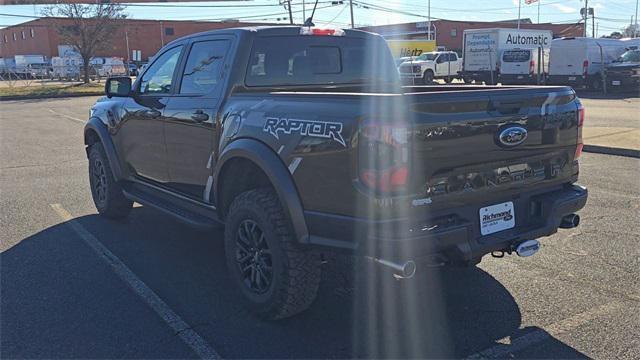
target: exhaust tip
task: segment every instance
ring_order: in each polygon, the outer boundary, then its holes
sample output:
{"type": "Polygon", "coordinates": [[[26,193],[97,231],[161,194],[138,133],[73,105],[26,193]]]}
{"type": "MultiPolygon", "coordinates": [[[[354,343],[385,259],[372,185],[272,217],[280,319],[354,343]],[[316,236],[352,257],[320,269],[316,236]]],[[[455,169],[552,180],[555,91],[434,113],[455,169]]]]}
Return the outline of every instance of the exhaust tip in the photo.
{"type": "Polygon", "coordinates": [[[560,226],[561,228],[568,229],[577,227],[580,223],[580,216],[576,214],[571,214],[564,217],[563,216],[560,226]]]}

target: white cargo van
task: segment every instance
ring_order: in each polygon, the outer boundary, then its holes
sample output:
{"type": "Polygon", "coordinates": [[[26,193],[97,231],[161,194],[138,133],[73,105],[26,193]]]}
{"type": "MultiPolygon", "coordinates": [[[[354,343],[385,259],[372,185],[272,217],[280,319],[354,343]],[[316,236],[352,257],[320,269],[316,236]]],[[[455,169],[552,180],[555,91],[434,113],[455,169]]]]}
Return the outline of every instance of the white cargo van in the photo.
{"type": "Polygon", "coordinates": [[[499,69],[498,73],[499,81],[503,84],[541,84],[545,82],[548,71],[549,51],[543,48],[535,49],[513,49],[503,50],[500,57],[499,69]]]}
{"type": "Polygon", "coordinates": [[[513,29],[505,28],[492,28],[490,29],[472,29],[464,31],[463,47],[463,69],[461,74],[465,82],[475,81],[490,84],[495,84],[500,82],[500,69],[501,57],[505,50],[509,50],[518,49],[522,50],[533,49],[540,49],[542,54],[550,46],[553,35],[550,30],[513,29]]]}
{"type": "Polygon", "coordinates": [[[640,45],[640,39],[615,39],[574,37],[576,38],[562,38],[553,40],[551,44],[548,84],[569,85],[576,87],[588,87],[594,90],[599,90],[602,86],[601,73],[604,67],[616,59],[630,47],[640,45]]]}

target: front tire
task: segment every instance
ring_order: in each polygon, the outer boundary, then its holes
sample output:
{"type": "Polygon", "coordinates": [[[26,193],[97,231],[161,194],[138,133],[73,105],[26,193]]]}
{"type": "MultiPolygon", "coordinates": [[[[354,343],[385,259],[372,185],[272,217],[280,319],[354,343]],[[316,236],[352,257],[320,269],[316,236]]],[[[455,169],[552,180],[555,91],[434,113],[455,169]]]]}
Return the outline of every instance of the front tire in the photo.
{"type": "Polygon", "coordinates": [[[434,80],[434,74],[432,70],[427,70],[423,75],[423,83],[426,85],[432,84],[434,80]]]}
{"type": "Polygon", "coordinates": [[[126,217],[130,212],[134,203],[125,197],[121,187],[115,179],[111,170],[109,162],[102,144],[98,142],[92,145],[89,150],[89,174],[91,191],[94,203],[99,214],[109,218],[118,219],[126,217]]]}
{"type": "Polygon", "coordinates": [[[300,248],[296,241],[282,207],[275,193],[268,189],[257,189],[241,193],[232,203],[226,218],[225,237],[225,251],[228,269],[232,280],[239,288],[246,306],[260,317],[272,320],[286,318],[299,313],[308,308],[316,298],[320,280],[320,256],[311,250],[300,248]]]}

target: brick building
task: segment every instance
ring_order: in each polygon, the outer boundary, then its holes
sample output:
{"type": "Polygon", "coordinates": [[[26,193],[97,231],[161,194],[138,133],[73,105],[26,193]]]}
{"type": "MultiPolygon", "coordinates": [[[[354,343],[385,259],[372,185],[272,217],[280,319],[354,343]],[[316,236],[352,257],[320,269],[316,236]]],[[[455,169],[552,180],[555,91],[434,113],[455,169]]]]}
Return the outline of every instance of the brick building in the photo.
{"type": "MultiPolygon", "coordinates": [[[[517,28],[517,21],[489,22],[477,22],[442,20],[434,20],[432,23],[432,38],[435,38],[438,46],[443,46],[450,50],[461,52],[463,45],[463,31],[469,29],[494,28],[517,28]]],[[[364,27],[360,29],[378,33],[389,39],[427,39],[427,22],[415,22],[409,23],[364,27]]],[[[549,23],[537,24],[533,24],[528,18],[521,20],[521,29],[552,30],[554,38],[563,37],[567,37],[582,36],[584,29],[584,24],[553,24],[549,23]]]]}
{"type": "MultiPolygon", "coordinates": [[[[257,25],[252,23],[229,22],[166,21],[126,19],[118,21],[122,24],[114,34],[109,48],[95,55],[109,57],[113,56],[122,58],[126,60],[131,58],[132,50],[140,50],[142,60],[146,60],[153,55],[165,44],[177,38],[193,33],[222,28],[257,25]]],[[[70,23],[67,19],[59,18],[41,18],[35,20],[0,29],[0,56],[5,58],[17,55],[43,55],[48,57],[59,56],[59,45],[64,45],[56,32],[56,26],[70,23]]]]}

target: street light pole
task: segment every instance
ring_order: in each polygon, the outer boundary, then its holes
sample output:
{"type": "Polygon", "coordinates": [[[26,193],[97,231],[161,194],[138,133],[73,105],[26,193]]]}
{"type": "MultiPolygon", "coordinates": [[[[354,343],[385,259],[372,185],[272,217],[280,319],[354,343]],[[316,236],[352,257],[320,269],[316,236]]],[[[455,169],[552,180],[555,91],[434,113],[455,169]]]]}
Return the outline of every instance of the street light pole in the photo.
{"type": "Polygon", "coordinates": [[[518,30],[520,29],[521,17],[521,6],[522,0],[518,0],[518,17],[517,26],[518,30]]]}
{"type": "Polygon", "coordinates": [[[431,0],[428,0],[428,40],[431,40],[431,5],[431,0]]]}
{"type": "Polygon", "coordinates": [[[588,0],[585,0],[584,13],[584,31],[583,36],[586,37],[587,37],[587,30],[588,12],[588,0]]]}
{"type": "Polygon", "coordinates": [[[638,28],[638,14],[639,4],[640,0],[636,0],[636,4],[635,19],[634,37],[638,37],[638,35],[640,32],[638,28]]]}
{"type": "Polygon", "coordinates": [[[353,5],[352,0],[349,0],[350,12],[351,23],[351,27],[352,29],[355,28],[354,23],[353,5]]]}

